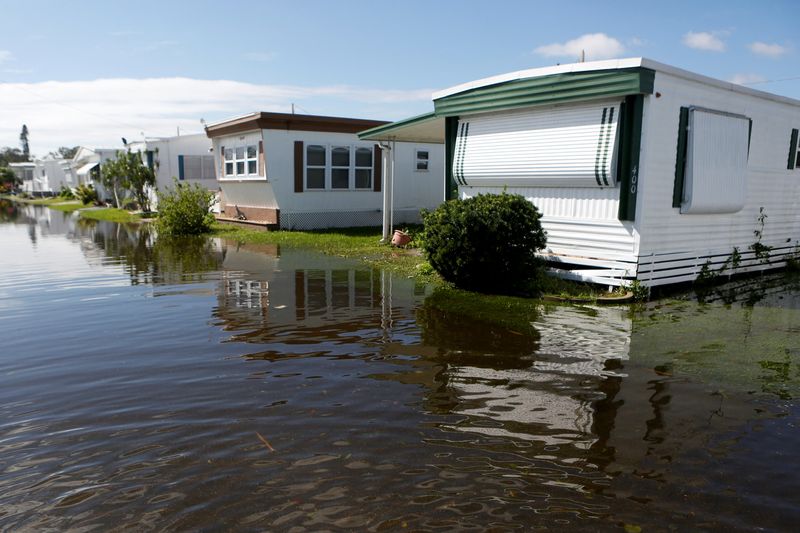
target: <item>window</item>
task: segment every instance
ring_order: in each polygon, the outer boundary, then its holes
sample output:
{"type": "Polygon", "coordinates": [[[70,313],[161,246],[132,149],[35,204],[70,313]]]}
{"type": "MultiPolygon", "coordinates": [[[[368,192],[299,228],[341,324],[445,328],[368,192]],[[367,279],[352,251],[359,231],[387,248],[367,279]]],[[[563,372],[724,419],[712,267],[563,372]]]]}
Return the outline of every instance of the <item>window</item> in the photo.
{"type": "Polygon", "coordinates": [[[193,180],[211,180],[215,179],[214,156],[179,155],[179,179],[182,180],[188,179],[193,180]]]}
{"type": "Polygon", "coordinates": [[[371,147],[355,146],[308,144],[305,150],[306,190],[371,190],[373,185],[373,151],[371,147]]]}
{"type": "Polygon", "coordinates": [[[429,171],[429,151],[427,150],[415,149],[415,169],[418,171],[429,171]]]}
{"type": "Polygon", "coordinates": [[[355,155],[355,189],[372,189],[372,174],[373,156],[371,148],[357,147],[355,155]]]}
{"type": "Polygon", "coordinates": [[[244,176],[246,177],[258,175],[258,146],[254,145],[238,146],[232,148],[228,147],[224,148],[224,175],[227,177],[233,177],[244,176]]]}
{"type": "Polygon", "coordinates": [[[729,112],[693,107],[685,107],[680,109],[675,185],[673,193],[673,207],[680,207],[680,214],[707,214],[736,213],[744,207],[746,196],[746,176],[750,130],[750,118],[729,112]]]}
{"type": "Polygon", "coordinates": [[[331,159],[332,163],[331,174],[331,187],[334,189],[346,189],[350,188],[349,176],[350,174],[350,147],[345,147],[337,146],[331,148],[331,159]]]}
{"type": "Polygon", "coordinates": [[[321,145],[308,145],[306,151],[306,160],[307,170],[306,189],[325,189],[326,150],[326,147],[321,145]]]}
{"type": "Polygon", "coordinates": [[[788,169],[796,169],[800,168],[800,146],[798,146],[798,137],[799,129],[792,129],[790,137],[790,143],[788,163],[788,169]]]}

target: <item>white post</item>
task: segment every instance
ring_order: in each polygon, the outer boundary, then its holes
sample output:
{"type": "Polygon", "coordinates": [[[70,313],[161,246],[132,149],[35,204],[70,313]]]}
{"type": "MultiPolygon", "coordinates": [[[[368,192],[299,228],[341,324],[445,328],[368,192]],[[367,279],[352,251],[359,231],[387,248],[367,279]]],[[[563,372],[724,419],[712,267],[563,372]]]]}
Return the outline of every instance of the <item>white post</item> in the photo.
{"type": "Polygon", "coordinates": [[[381,242],[387,242],[391,239],[392,225],[391,215],[392,207],[392,190],[391,186],[393,169],[393,159],[390,145],[386,144],[380,144],[382,163],[382,168],[384,169],[383,198],[383,203],[382,212],[383,218],[382,237],[381,242]]]}

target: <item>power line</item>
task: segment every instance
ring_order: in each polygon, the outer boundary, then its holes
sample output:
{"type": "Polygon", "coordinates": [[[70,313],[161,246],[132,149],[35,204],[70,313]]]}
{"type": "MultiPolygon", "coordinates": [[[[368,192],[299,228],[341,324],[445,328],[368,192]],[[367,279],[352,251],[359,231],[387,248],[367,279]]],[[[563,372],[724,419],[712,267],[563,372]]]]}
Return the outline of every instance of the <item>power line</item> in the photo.
{"type": "Polygon", "coordinates": [[[770,80],[761,80],[749,82],[742,83],[739,85],[751,85],[771,83],[778,82],[789,81],[800,80],[800,76],[796,76],[794,77],[785,78],[770,80]]]}
{"type": "Polygon", "coordinates": [[[24,92],[26,92],[46,102],[58,105],[89,115],[97,117],[109,122],[124,126],[127,128],[132,128],[139,131],[143,131],[143,128],[114,119],[70,105],[60,101],[48,98],[22,86],[22,84],[17,84],[0,79],[0,83],[19,89],[24,92]]]}

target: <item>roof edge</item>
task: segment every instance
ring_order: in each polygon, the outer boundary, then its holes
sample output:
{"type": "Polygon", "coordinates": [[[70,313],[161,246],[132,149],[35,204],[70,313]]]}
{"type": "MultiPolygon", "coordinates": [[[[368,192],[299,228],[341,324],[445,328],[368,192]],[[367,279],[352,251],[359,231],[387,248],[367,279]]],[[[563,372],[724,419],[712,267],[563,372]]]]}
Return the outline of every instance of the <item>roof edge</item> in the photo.
{"type": "Polygon", "coordinates": [[[388,124],[387,121],[313,115],[305,115],[286,113],[259,112],[237,117],[228,120],[207,125],[205,129],[206,135],[211,138],[250,131],[268,129],[330,132],[341,133],[357,133],[364,130],[388,124]]]}

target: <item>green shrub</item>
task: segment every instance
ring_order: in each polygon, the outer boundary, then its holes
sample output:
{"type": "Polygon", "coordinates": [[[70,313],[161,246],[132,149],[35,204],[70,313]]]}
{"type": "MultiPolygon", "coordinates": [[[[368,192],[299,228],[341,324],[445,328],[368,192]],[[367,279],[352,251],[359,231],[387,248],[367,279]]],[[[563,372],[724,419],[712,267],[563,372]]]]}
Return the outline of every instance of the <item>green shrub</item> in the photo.
{"type": "Polygon", "coordinates": [[[81,184],[76,188],[75,195],[84,205],[94,204],[98,202],[98,193],[91,184],[81,184]]]}
{"type": "Polygon", "coordinates": [[[58,197],[67,200],[75,199],[75,196],[71,189],[65,185],[62,185],[60,190],[58,194],[58,197]]]}
{"type": "Polygon", "coordinates": [[[164,192],[158,191],[158,213],[157,226],[160,233],[171,235],[194,235],[210,231],[215,216],[209,211],[214,201],[214,194],[195,183],[191,186],[179,183],[176,179],[174,189],[167,188],[164,192]]]}
{"type": "Polygon", "coordinates": [[[540,291],[538,287],[543,271],[543,262],[534,255],[546,245],[546,235],[540,224],[541,215],[536,207],[522,196],[503,193],[499,195],[481,195],[465,200],[450,200],[431,212],[423,212],[424,228],[422,238],[426,255],[432,267],[446,280],[460,288],[481,292],[501,294],[534,294],[540,291]]]}

